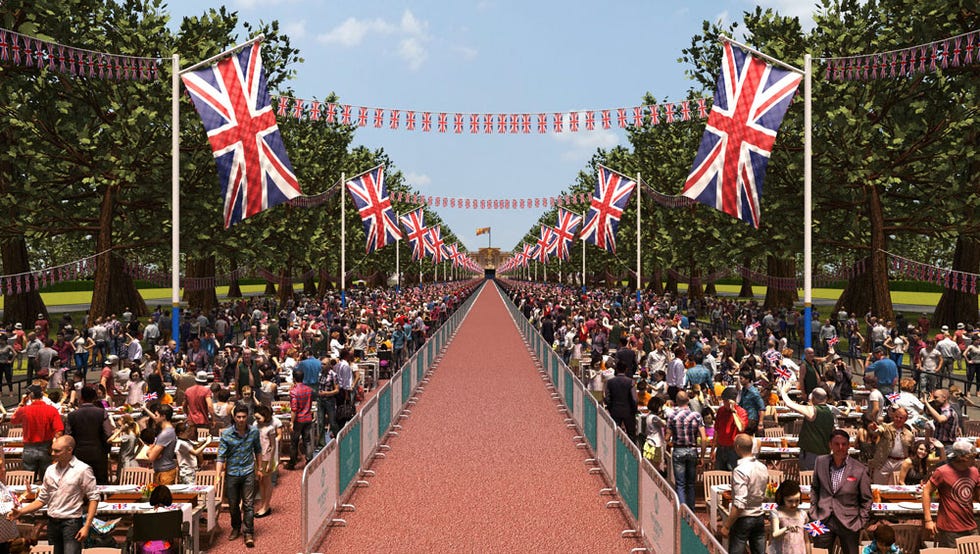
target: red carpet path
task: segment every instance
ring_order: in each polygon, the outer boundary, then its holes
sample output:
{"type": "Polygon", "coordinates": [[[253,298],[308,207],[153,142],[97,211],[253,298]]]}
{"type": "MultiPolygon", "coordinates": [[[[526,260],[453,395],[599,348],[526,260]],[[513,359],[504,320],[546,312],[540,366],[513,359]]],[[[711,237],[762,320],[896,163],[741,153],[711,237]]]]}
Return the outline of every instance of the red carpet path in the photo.
{"type": "MultiPolygon", "coordinates": [[[[412,411],[399,435],[388,440],[393,449],[371,466],[377,475],[369,478],[371,487],[357,489],[350,502],[356,506],[356,512],[342,514],[349,526],[331,528],[318,552],[628,552],[640,542],[619,537],[628,524],[620,511],[604,507],[609,497],[598,496],[605,481],[587,471],[585,451],[574,448],[573,432],[565,426],[495,286],[491,282],[482,291],[412,411]]],[[[267,548],[268,534],[259,534],[259,545],[267,548]]],[[[284,548],[292,537],[283,537],[284,548]]],[[[288,534],[283,520],[281,534],[288,534]]]]}

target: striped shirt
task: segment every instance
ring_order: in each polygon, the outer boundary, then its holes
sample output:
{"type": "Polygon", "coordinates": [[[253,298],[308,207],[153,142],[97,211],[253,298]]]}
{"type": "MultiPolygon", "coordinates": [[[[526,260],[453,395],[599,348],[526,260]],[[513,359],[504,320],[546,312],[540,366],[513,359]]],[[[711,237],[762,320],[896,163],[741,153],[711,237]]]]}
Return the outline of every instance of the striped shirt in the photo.
{"type": "Polygon", "coordinates": [[[667,426],[673,441],[675,447],[695,447],[700,436],[700,429],[704,427],[703,420],[701,414],[693,411],[686,406],[675,411],[668,417],[667,426]]]}
{"type": "Polygon", "coordinates": [[[311,408],[312,404],[312,389],[304,383],[296,383],[291,389],[289,393],[290,401],[290,407],[295,417],[295,422],[312,422],[311,408]]]}

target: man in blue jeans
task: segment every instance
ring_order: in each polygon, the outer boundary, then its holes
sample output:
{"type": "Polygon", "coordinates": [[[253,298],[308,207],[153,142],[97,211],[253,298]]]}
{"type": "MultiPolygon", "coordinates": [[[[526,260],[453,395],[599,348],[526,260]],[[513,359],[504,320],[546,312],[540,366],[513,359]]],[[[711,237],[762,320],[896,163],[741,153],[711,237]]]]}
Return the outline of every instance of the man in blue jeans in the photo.
{"type": "Polygon", "coordinates": [[[222,432],[219,445],[216,469],[219,476],[224,475],[226,497],[228,498],[231,523],[231,531],[227,540],[235,540],[244,534],[244,543],[246,547],[254,547],[254,503],[256,488],[256,480],[263,477],[257,466],[261,449],[258,429],[248,425],[248,407],[239,403],[234,410],[234,424],[222,432]]]}
{"type": "Polygon", "coordinates": [[[705,458],[706,437],[704,424],[701,414],[690,410],[688,394],[684,391],[678,391],[675,402],[677,409],[668,417],[667,426],[666,441],[672,445],[672,459],[675,488],[680,502],[688,505],[693,511],[695,506],[695,489],[697,470],[705,458]],[[700,454],[698,450],[698,439],[700,439],[700,454]]]}
{"type": "Polygon", "coordinates": [[[765,499],[765,492],[769,479],[768,468],[756,459],[752,452],[753,438],[746,434],[738,434],[735,439],[735,450],[740,459],[732,473],[732,507],[728,518],[722,525],[720,531],[723,537],[729,537],[729,554],[742,554],[747,550],[753,554],[764,554],[766,545],[765,518],[762,506],[765,499]]]}

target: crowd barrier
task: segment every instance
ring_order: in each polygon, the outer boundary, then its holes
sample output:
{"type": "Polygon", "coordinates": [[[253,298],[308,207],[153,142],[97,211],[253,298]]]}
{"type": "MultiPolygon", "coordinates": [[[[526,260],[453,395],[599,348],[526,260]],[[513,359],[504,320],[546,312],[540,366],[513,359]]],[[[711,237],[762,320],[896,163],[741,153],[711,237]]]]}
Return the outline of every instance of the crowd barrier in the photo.
{"type": "Polygon", "coordinates": [[[385,435],[398,433],[400,419],[407,416],[415,394],[424,382],[426,373],[448,344],[486,282],[474,291],[446,321],[408,360],[372,398],[361,406],[358,413],[304,468],[301,487],[302,525],[302,537],[305,554],[309,553],[320,544],[329,526],[333,524],[343,524],[342,513],[355,510],[353,505],[345,503],[357,486],[368,485],[362,477],[373,474],[369,468],[374,457],[383,457],[387,447],[384,443],[385,435]]]}
{"type": "Polygon", "coordinates": [[[505,296],[506,303],[522,335],[540,362],[543,370],[555,391],[554,398],[559,401],[570,416],[566,422],[578,430],[578,446],[588,449],[594,457],[588,460],[596,466],[589,471],[603,473],[609,488],[600,490],[600,494],[616,495],[621,499],[608,502],[607,507],[621,507],[634,528],[623,533],[641,536],[647,546],[633,550],[660,554],[721,553],[725,551],[713,536],[687,507],[680,504],[675,490],[654,468],[625,433],[615,425],[608,413],[597,401],[585,385],[544,340],[537,330],[520,312],[509,296],[505,296]]]}

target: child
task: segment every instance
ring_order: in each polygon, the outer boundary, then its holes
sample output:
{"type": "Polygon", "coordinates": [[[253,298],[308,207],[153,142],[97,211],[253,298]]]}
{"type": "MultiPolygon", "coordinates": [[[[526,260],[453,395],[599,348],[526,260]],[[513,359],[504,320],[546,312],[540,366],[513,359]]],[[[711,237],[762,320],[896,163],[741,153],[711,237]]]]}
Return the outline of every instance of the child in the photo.
{"type": "MultiPolygon", "coordinates": [[[[170,541],[164,540],[150,540],[139,545],[139,554],[176,554],[176,547],[170,541]]],[[[151,494],[149,501],[152,511],[167,508],[173,504],[172,494],[169,488],[165,485],[158,485],[151,494]]]]}
{"type": "Polygon", "coordinates": [[[801,495],[799,483],[794,480],[786,480],[781,483],[776,492],[775,497],[777,508],[771,512],[772,528],[772,541],[768,549],[768,554],[801,554],[810,552],[810,544],[805,535],[804,528],[807,517],[806,513],[800,507],[801,495]]]}
{"type": "Polygon", "coordinates": [[[899,546],[895,544],[895,534],[894,529],[884,522],[878,525],[873,534],[874,540],[863,549],[862,554],[902,554],[902,550],[899,546]]]}
{"type": "Polygon", "coordinates": [[[119,452],[117,462],[119,475],[121,476],[122,470],[127,467],[140,467],[136,459],[140,443],[138,436],[139,426],[135,421],[132,416],[128,414],[124,414],[121,418],[121,424],[109,439],[110,443],[119,442],[119,452]]]}
{"type": "Polygon", "coordinates": [[[174,427],[177,434],[176,453],[179,471],[178,483],[188,485],[196,485],[196,474],[199,464],[199,459],[207,445],[209,441],[203,441],[199,444],[194,444],[197,437],[197,431],[195,427],[184,422],[180,422],[174,427]]]}

